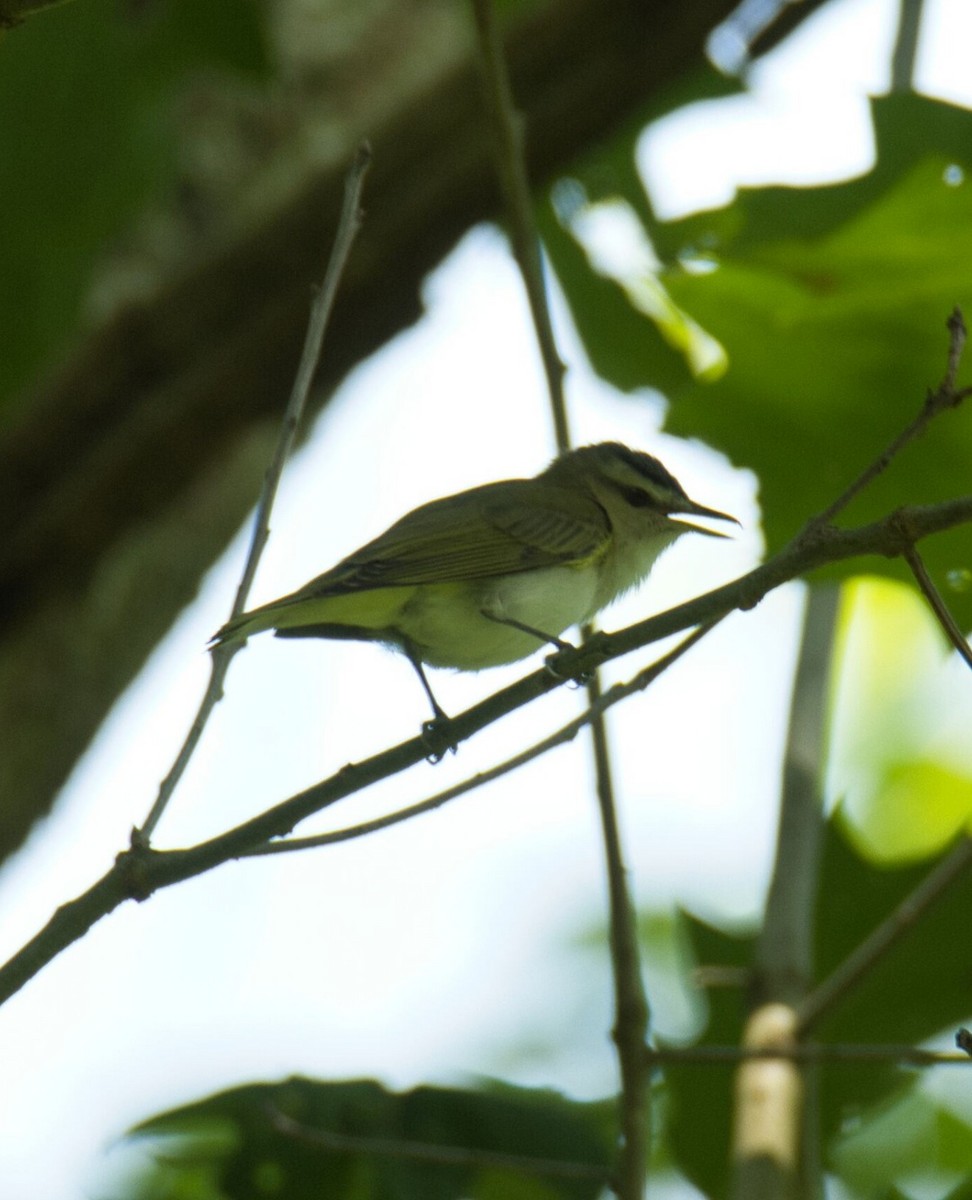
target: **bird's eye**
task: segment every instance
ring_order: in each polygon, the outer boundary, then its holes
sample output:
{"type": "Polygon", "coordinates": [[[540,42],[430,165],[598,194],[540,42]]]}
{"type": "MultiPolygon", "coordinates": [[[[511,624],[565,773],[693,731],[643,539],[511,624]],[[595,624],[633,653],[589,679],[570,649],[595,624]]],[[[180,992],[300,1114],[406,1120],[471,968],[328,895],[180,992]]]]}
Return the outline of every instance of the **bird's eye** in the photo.
{"type": "Polygon", "coordinates": [[[621,494],[628,504],[635,508],[643,508],[652,504],[652,498],[648,493],[638,488],[632,487],[621,487],[621,494]]]}

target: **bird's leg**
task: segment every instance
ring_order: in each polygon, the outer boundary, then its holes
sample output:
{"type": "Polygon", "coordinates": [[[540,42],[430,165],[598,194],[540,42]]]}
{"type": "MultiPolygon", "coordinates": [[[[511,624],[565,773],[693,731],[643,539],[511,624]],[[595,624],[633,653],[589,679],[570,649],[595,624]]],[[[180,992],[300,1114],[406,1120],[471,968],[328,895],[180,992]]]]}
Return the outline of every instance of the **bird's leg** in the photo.
{"type": "Polygon", "coordinates": [[[403,643],[403,650],[417,674],[433,710],[434,716],[432,720],[423,722],[421,730],[422,739],[429,750],[429,761],[434,764],[440,761],[448,751],[456,752],[457,744],[450,737],[451,720],[438,703],[431,688],[422,663],[414,646],[408,641],[403,643]]]}
{"type": "Polygon", "coordinates": [[[558,652],[576,649],[572,643],[533,627],[510,617],[499,616],[481,608],[481,615],[491,621],[514,628],[534,637],[543,643],[549,643],[556,647],[558,652]]]}
{"type": "MultiPolygon", "coordinates": [[[[481,614],[487,619],[516,629],[535,637],[541,642],[553,645],[556,649],[554,653],[547,655],[544,661],[545,669],[556,679],[567,678],[559,674],[556,668],[556,660],[560,653],[567,651],[572,651],[577,648],[572,643],[561,638],[542,631],[510,617],[502,617],[481,609],[481,614]]],[[[578,680],[579,684],[585,682],[583,677],[578,680]]]]}

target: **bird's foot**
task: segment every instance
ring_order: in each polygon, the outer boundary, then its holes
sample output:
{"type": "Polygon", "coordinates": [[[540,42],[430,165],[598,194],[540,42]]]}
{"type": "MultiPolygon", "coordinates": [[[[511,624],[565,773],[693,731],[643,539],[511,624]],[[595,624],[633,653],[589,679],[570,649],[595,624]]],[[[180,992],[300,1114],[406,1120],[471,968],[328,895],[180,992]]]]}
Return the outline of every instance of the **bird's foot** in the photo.
{"type": "Polygon", "coordinates": [[[421,729],[421,738],[428,751],[427,760],[432,766],[439,763],[448,752],[455,754],[459,745],[455,739],[452,729],[452,721],[444,711],[437,709],[435,717],[423,723],[421,729]]]}
{"type": "Polygon", "coordinates": [[[568,681],[576,687],[585,686],[593,676],[593,672],[587,671],[580,674],[562,672],[558,667],[558,661],[563,653],[576,651],[578,649],[571,643],[557,639],[553,643],[558,647],[555,652],[546,656],[544,660],[545,670],[555,679],[562,682],[568,681]]]}

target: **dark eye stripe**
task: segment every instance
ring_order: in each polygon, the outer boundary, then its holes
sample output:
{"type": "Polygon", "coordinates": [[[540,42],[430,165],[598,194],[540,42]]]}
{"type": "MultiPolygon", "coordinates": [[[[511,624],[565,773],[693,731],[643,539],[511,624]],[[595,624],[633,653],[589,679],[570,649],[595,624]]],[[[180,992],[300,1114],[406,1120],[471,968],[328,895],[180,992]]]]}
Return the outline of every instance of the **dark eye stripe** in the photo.
{"type": "Polygon", "coordinates": [[[638,488],[621,486],[620,489],[621,494],[628,504],[635,508],[644,508],[650,506],[653,502],[652,497],[646,492],[638,488]]]}

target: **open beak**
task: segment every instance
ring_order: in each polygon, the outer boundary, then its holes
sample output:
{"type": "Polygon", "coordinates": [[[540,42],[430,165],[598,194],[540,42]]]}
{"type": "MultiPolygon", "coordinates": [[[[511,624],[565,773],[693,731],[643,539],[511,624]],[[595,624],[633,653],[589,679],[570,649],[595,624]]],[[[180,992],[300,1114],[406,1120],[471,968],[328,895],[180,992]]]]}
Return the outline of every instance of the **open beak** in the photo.
{"type": "MultiPolygon", "coordinates": [[[[686,514],[731,522],[741,527],[741,523],[735,518],[720,511],[708,508],[687,499],[679,505],[678,514],[686,514]]],[[[689,522],[673,519],[670,515],[669,520],[671,524],[676,526],[683,530],[697,532],[709,536],[720,538],[729,538],[731,535],[689,522]]]]}

